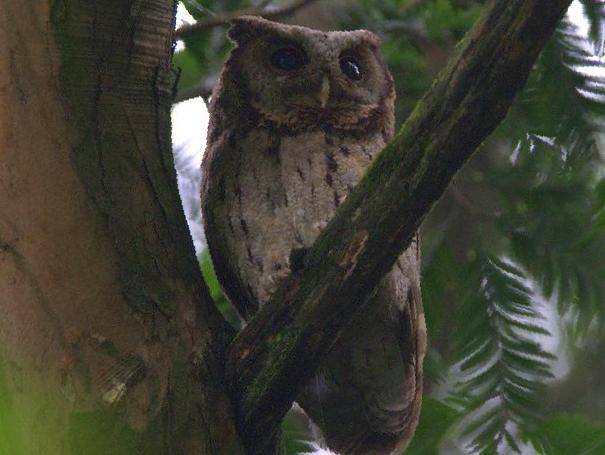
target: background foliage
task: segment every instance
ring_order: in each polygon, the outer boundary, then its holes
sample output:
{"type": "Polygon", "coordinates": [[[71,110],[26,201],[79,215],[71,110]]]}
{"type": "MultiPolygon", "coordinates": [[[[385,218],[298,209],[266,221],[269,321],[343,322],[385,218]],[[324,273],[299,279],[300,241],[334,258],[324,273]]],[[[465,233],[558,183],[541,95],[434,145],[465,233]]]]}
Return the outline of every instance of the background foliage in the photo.
{"type": "MultiPolygon", "coordinates": [[[[600,378],[605,376],[604,298],[605,294],[605,168],[603,164],[605,96],[605,64],[603,58],[605,19],[603,1],[588,0],[574,3],[575,11],[583,13],[587,27],[582,27],[581,15],[567,16],[536,65],[529,82],[501,127],[483,146],[451,186],[423,226],[423,293],[431,346],[426,363],[426,393],[419,427],[407,454],[521,453],[568,454],[604,454],[605,446],[605,391],[600,378]]],[[[471,0],[334,0],[313,3],[283,21],[321,28],[343,29],[368,28],[385,37],[383,52],[397,83],[397,113],[399,125],[451,54],[454,45],[478,16],[482,2],[471,0]]],[[[186,36],[184,48],[175,53],[174,64],[182,70],[178,88],[180,94],[213,85],[229,47],[222,25],[186,36]]],[[[262,4],[268,8],[284,6],[280,1],[252,3],[247,0],[187,0],[184,4],[197,21],[262,4]]],[[[293,412],[284,423],[284,437],[287,454],[311,449],[303,441],[310,438],[300,416],[293,412]]],[[[201,265],[216,302],[235,326],[239,321],[220,292],[207,253],[201,253],[201,265]]]]}

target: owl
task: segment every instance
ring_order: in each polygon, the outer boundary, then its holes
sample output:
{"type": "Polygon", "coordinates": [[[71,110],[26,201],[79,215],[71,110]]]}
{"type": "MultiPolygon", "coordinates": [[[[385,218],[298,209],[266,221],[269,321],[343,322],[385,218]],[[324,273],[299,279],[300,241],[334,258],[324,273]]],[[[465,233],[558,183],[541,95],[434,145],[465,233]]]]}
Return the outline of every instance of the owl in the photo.
{"type": "MultiPolygon", "coordinates": [[[[207,241],[218,279],[225,293],[245,320],[250,319],[262,304],[266,303],[284,278],[300,268],[305,254],[394,132],[394,83],[380,55],[381,38],[367,30],[326,32],[268,21],[257,17],[241,17],[233,21],[228,37],[235,43],[211,100],[207,148],[203,161],[202,210],[207,241]]],[[[329,356],[296,400],[312,421],[320,443],[343,455],[380,455],[398,453],[411,439],[419,414],[422,386],[422,367],[426,338],[420,291],[420,255],[417,235],[371,296],[365,310],[356,315],[331,350],[329,356]]]]}

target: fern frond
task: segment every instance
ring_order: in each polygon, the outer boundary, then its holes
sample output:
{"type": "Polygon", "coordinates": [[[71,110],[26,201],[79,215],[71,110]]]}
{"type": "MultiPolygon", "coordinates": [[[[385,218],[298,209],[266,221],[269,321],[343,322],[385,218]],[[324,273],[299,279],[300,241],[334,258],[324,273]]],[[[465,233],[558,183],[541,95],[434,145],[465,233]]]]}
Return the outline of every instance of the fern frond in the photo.
{"type": "Polygon", "coordinates": [[[605,17],[605,2],[602,0],[580,0],[589,23],[589,32],[588,36],[594,44],[594,53],[599,56],[603,56],[605,49],[605,23],[602,18],[605,17]]]}
{"type": "MultiPolygon", "coordinates": [[[[575,23],[570,16],[566,16],[561,22],[555,34],[543,52],[507,124],[501,131],[513,138],[528,133],[541,137],[556,139],[559,144],[564,144],[566,153],[563,158],[567,160],[580,156],[584,162],[599,158],[596,134],[605,132],[605,59],[601,54],[599,39],[595,40],[575,23]]],[[[601,15],[593,19],[600,21],[598,26],[605,30],[605,16],[601,15]]]]}
{"type": "Polygon", "coordinates": [[[578,157],[562,160],[560,156],[565,156],[567,147],[556,142],[548,142],[528,134],[517,146],[514,156],[515,164],[512,168],[500,170],[494,174],[493,184],[499,191],[503,209],[497,221],[497,225],[503,236],[508,237],[513,255],[538,282],[546,297],[556,297],[561,314],[571,307],[579,310],[579,328],[586,328],[595,317],[602,322],[605,318],[602,297],[605,293],[605,274],[601,267],[596,267],[605,255],[605,197],[601,196],[600,188],[604,185],[594,170],[599,168],[595,163],[578,157]]]}
{"type": "Polygon", "coordinates": [[[562,63],[571,74],[576,86],[575,91],[582,103],[583,117],[590,125],[593,130],[603,132],[603,117],[605,113],[605,59],[603,55],[603,50],[605,43],[605,8],[602,4],[598,5],[593,1],[586,1],[585,4],[592,4],[591,29],[597,30],[593,34],[585,35],[580,28],[567,17],[559,26],[556,36],[562,63]]]}
{"type": "Polygon", "coordinates": [[[581,334],[595,318],[605,321],[605,311],[601,296],[605,294],[605,273],[596,265],[605,257],[605,204],[600,192],[604,171],[603,134],[605,130],[605,59],[602,55],[601,35],[605,29],[605,1],[585,0],[583,4],[590,7],[592,29],[602,31],[595,35],[584,32],[568,17],[561,23],[556,35],[544,53],[509,126],[514,128],[510,135],[518,138],[511,156],[512,167],[502,167],[495,172],[493,183],[499,192],[503,208],[497,222],[502,236],[509,238],[512,254],[538,282],[546,297],[555,296],[562,312],[571,307],[579,311],[577,333],[581,334]]]}
{"type": "Polygon", "coordinates": [[[518,442],[518,430],[538,420],[539,395],[546,381],[552,377],[550,366],[554,356],[543,348],[538,336],[550,336],[540,312],[535,306],[535,297],[525,273],[516,265],[507,259],[485,256],[474,264],[469,279],[477,283],[474,292],[470,292],[463,304],[461,329],[457,341],[461,360],[455,367],[459,373],[452,399],[463,411],[463,437],[469,440],[467,447],[472,453],[496,453],[504,445],[514,452],[520,453],[518,442]]]}

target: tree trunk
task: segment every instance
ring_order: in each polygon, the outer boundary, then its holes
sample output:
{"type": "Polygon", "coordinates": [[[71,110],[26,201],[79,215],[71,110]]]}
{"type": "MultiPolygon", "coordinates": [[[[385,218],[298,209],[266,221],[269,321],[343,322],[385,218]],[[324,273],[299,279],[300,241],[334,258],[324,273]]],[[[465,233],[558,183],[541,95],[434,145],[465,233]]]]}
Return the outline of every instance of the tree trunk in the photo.
{"type": "Polygon", "coordinates": [[[173,76],[170,63],[175,2],[166,0],[110,0],[102,2],[3,0],[0,16],[0,268],[0,452],[13,454],[186,453],[226,455],[243,453],[222,379],[224,348],[231,337],[220,315],[214,310],[200,274],[178,197],[169,139],[173,76]]]}

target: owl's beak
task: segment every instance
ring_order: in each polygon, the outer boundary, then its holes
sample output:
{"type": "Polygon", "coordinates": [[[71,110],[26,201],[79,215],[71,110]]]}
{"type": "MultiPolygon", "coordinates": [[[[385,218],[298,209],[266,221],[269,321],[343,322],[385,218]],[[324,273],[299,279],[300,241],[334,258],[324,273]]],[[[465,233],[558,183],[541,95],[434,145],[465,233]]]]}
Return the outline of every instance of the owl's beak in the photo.
{"type": "Polygon", "coordinates": [[[324,76],[322,82],[319,94],[318,93],[318,97],[322,110],[326,105],[328,101],[330,93],[330,82],[327,76],[324,76]]]}

